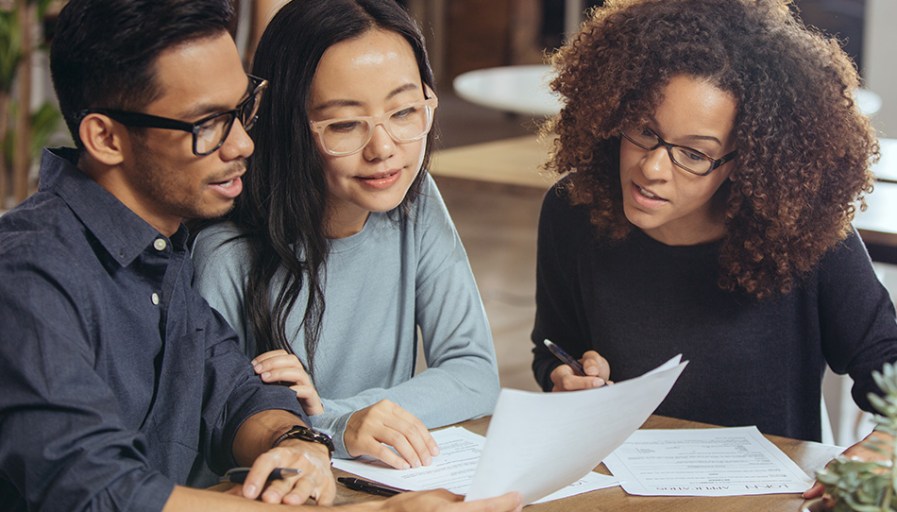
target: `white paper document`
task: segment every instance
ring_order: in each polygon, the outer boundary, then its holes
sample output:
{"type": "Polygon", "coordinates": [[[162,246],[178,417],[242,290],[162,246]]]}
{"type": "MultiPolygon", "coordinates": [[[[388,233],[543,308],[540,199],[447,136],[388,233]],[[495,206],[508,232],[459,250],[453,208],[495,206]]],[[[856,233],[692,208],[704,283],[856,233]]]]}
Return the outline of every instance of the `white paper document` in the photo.
{"type": "Polygon", "coordinates": [[[813,479],[808,476],[784,453],[760,433],[756,427],[740,427],[685,430],[638,430],[609,456],[603,461],[609,470],[620,479],[622,488],[629,494],[655,496],[724,496],[804,492],[813,484],[813,479]]]}
{"type": "MultiPolygon", "coordinates": [[[[334,459],[333,463],[334,467],[389,486],[410,490],[426,490],[440,488],[445,488],[457,494],[465,495],[468,491],[480,457],[485,438],[460,427],[453,427],[432,432],[440,448],[440,455],[435,458],[430,466],[405,470],[396,470],[381,463],[368,460],[346,460],[334,459]]],[[[613,477],[596,473],[590,473],[578,481],[546,497],[542,501],[549,501],[593,490],[614,486],[618,483],[613,477]]]]}
{"type": "Polygon", "coordinates": [[[524,503],[529,504],[576,481],[588,473],[644,423],[668,393],[687,363],[677,356],[658,368],[640,377],[595,389],[563,393],[539,393],[502,389],[488,431],[486,441],[473,482],[467,496],[468,500],[498,496],[510,491],[517,491],[522,495],[524,503]]]}

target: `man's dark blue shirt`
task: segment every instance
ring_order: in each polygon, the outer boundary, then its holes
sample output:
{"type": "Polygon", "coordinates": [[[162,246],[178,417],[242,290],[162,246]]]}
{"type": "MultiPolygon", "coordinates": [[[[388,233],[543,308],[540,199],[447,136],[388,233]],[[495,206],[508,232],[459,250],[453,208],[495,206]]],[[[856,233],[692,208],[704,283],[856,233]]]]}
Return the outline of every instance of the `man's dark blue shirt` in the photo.
{"type": "Polygon", "coordinates": [[[302,415],[294,394],[285,387],[265,385],[257,378],[228,325],[191,287],[193,269],[186,246],[185,228],[166,238],[77,168],[73,149],[44,151],[39,192],[0,218],[0,460],[0,510],[161,510],[175,484],[185,484],[191,472],[200,469],[204,455],[213,469],[220,472],[235,464],[230,451],[237,428],[251,415],[267,409],[284,409],[302,415]]]}

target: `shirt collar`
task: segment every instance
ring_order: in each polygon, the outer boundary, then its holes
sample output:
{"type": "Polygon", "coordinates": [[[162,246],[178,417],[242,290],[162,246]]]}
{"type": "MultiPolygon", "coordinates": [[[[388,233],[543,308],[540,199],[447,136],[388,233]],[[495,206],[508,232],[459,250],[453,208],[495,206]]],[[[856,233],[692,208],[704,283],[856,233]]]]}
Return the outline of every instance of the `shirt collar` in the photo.
{"type": "MultiPolygon", "coordinates": [[[[40,190],[54,193],[64,200],[84,225],[114,259],[122,266],[129,266],[156,238],[165,237],[122,203],[113,195],[76,167],[79,152],[72,148],[56,148],[43,151],[40,175],[40,190]]],[[[178,241],[178,245],[185,245],[186,231],[182,225],[172,238],[178,241]]]]}

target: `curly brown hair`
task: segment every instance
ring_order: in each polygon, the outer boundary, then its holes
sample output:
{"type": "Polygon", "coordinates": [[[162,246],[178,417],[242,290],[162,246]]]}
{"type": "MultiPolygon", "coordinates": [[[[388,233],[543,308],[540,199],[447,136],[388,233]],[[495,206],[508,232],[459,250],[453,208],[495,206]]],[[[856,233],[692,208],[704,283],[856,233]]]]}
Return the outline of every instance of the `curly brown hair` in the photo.
{"type": "Polygon", "coordinates": [[[742,290],[759,299],[790,291],[799,278],[812,270],[826,252],[849,235],[857,201],[864,207],[863,194],[872,192],[871,164],[878,158],[878,144],[868,119],[859,112],[851,94],[859,85],[856,69],[836,41],[802,25],[783,0],[608,0],[605,6],[594,10],[579,34],[552,57],[558,75],[551,87],[563,96],[566,104],[559,115],[545,126],[545,131],[558,133],[547,170],[571,174],[567,182],[572,203],[589,205],[591,221],[601,236],[624,239],[633,227],[624,216],[619,171],[620,134],[623,129],[645,122],[662,100],[662,91],[673,76],[682,75],[704,79],[734,96],[738,104],[734,132],[738,152],[730,183],[717,193],[726,194],[726,232],[720,251],[720,287],[729,291],[742,290]]]}

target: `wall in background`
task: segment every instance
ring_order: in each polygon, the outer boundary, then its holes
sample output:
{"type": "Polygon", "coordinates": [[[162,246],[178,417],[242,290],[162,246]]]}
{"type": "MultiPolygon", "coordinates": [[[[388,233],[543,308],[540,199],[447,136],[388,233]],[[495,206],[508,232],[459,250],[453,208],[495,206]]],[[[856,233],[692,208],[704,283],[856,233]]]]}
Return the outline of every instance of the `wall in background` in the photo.
{"type": "Polygon", "coordinates": [[[879,131],[880,136],[897,138],[897,68],[894,64],[894,52],[897,48],[897,31],[894,26],[894,22],[897,18],[897,3],[893,0],[867,0],[866,11],[866,24],[864,32],[864,75],[866,87],[880,95],[882,99],[882,108],[873,118],[873,123],[879,131]]]}

